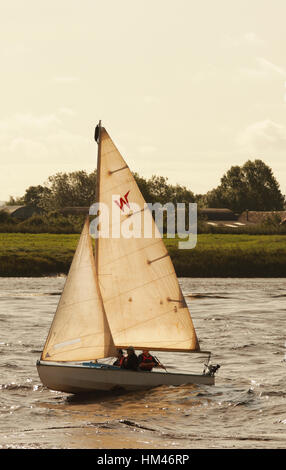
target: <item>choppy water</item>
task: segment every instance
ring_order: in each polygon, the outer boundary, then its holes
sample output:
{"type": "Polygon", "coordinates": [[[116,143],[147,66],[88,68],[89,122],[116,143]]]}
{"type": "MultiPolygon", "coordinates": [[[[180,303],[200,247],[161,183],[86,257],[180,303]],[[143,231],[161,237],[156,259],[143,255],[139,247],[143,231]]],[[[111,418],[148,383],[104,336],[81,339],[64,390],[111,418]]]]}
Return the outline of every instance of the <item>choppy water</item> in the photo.
{"type": "MultiPolygon", "coordinates": [[[[181,279],[180,282],[190,308],[202,349],[213,351],[212,362],[221,364],[215,386],[200,386],[160,387],[151,391],[108,396],[102,395],[85,398],[47,390],[40,383],[35,364],[40,355],[64,282],[64,277],[48,278],[0,278],[0,448],[83,448],[120,449],[125,448],[152,449],[235,448],[286,448],[286,384],[285,327],[286,279],[181,279]]],[[[194,362],[193,355],[180,354],[180,369],[191,370],[198,366],[200,373],[203,368],[203,359],[194,362]]],[[[177,361],[171,353],[159,353],[160,360],[172,371],[177,361]]]]}

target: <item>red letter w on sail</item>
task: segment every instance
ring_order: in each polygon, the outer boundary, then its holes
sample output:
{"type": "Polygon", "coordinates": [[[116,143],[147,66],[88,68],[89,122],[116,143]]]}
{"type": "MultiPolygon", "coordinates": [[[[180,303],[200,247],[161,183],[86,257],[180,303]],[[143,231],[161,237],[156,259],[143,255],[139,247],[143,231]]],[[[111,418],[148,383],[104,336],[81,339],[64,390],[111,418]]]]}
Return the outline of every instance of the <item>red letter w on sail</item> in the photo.
{"type": "Polygon", "coordinates": [[[129,203],[127,198],[130,191],[130,190],[124,195],[123,199],[122,196],[119,201],[118,203],[118,201],[114,201],[123,212],[124,210],[124,205],[127,205],[128,208],[130,208],[129,203]]]}

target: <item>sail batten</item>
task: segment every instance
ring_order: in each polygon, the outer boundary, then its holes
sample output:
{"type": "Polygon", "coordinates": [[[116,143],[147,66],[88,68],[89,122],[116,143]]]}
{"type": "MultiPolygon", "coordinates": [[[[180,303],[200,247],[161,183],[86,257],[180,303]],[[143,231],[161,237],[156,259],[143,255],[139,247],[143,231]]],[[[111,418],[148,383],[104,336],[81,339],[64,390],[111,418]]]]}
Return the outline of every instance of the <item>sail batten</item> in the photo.
{"type": "MultiPolygon", "coordinates": [[[[102,237],[97,240],[97,260],[100,289],[106,314],[114,342],[116,346],[140,345],[152,350],[170,350],[199,351],[199,344],[189,311],[181,291],[172,262],[154,221],[150,210],[144,212],[145,220],[150,224],[152,229],[151,234],[148,238],[144,236],[144,226],[140,227],[141,232],[139,237],[131,236],[127,238],[120,233],[120,237],[112,237],[112,231],[107,238],[102,237]],[[171,301],[167,299],[177,299],[170,309],[171,301]]],[[[110,215],[114,209],[118,211],[120,224],[127,223],[133,224],[132,218],[128,221],[129,208],[131,203],[136,204],[137,212],[142,214],[147,205],[128,166],[105,129],[101,127],[100,158],[98,162],[98,173],[100,180],[98,187],[98,201],[108,207],[110,215]],[[120,197],[116,201],[115,196],[120,197]]],[[[109,220],[109,227],[112,227],[113,220],[109,220]]]]}

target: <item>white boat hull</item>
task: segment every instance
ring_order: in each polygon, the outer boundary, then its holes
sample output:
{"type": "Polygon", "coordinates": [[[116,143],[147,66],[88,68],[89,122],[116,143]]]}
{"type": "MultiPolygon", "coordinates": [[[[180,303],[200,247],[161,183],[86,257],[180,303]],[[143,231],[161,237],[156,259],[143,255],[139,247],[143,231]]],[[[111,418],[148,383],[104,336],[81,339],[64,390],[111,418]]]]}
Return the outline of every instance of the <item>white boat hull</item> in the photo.
{"type": "Polygon", "coordinates": [[[133,371],[118,369],[99,368],[81,364],[54,363],[42,361],[37,361],[37,367],[38,373],[43,385],[50,389],[70,393],[83,393],[97,391],[110,391],[123,389],[128,391],[148,389],[162,385],[202,384],[209,385],[214,385],[214,377],[206,375],[184,374],[160,372],[155,371],[149,372],[133,371]]]}

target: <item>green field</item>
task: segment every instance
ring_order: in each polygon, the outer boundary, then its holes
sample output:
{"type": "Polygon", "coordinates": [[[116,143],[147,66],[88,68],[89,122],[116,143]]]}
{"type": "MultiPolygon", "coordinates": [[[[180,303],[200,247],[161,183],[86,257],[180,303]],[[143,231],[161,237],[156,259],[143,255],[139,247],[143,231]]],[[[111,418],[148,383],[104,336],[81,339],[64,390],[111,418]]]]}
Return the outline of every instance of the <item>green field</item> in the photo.
{"type": "MultiPolygon", "coordinates": [[[[191,250],[178,250],[177,245],[177,240],[171,239],[164,240],[174,264],[178,276],[185,277],[286,277],[286,235],[200,234],[195,248],[191,250]]],[[[70,264],[79,238],[79,234],[34,234],[12,233],[0,233],[0,276],[32,276],[53,275],[67,272],[70,264]]]]}
{"type": "Polygon", "coordinates": [[[52,275],[62,273],[66,273],[73,256],[79,237],[77,234],[33,234],[11,233],[0,233],[0,276],[31,276],[52,275]]]}
{"type": "Polygon", "coordinates": [[[173,260],[176,271],[180,277],[188,277],[286,277],[286,237],[283,235],[262,235],[232,234],[202,234],[198,236],[196,248],[185,252],[177,249],[175,240],[166,240],[166,245],[173,260]]]}

